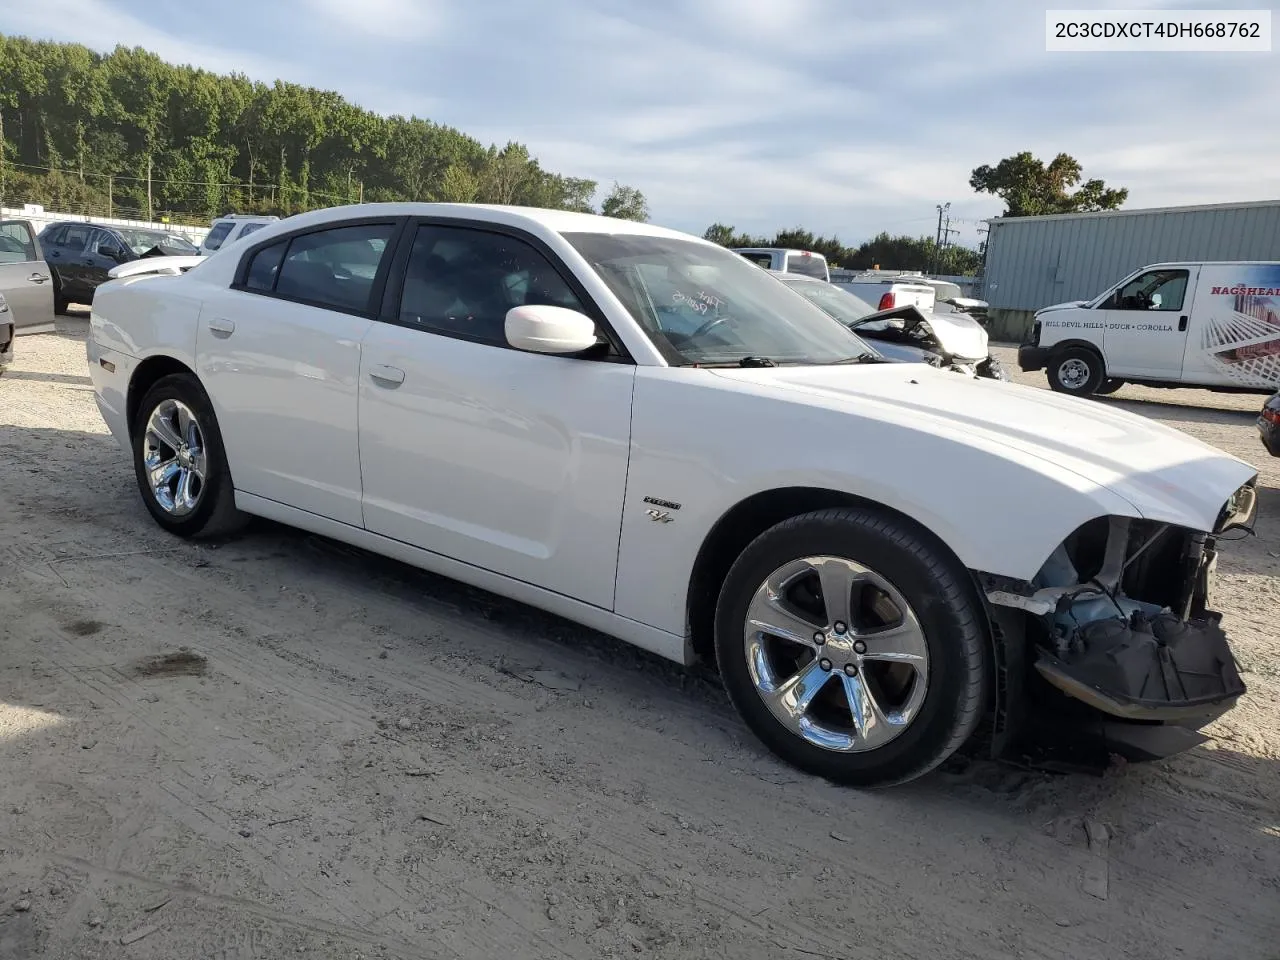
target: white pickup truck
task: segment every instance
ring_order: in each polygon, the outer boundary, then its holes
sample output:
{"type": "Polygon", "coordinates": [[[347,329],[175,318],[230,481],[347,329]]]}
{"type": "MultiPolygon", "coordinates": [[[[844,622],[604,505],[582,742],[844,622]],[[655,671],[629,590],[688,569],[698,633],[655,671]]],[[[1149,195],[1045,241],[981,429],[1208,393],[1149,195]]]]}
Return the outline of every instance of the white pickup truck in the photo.
{"type": "Polygon", "coordinates": [[[868,271],[849,278],[836,278],[832,282],[875,306],[878,311],[914,306],[928,317],[934,311],[937,295],[935,287],[916,276],[868,271]]]}

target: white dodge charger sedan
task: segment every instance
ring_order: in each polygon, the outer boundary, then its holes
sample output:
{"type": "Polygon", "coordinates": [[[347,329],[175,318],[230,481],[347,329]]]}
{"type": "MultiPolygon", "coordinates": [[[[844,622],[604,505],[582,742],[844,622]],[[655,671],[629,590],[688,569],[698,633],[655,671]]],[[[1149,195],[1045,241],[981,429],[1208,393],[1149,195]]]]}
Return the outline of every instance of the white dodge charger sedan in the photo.
{"type": "Polygon", "coordinates": [[[1099,403],[884,359],[837,321],[755,265],[706,241],[654,226],[573,213],[473,205],[390,204],[343,207],[287,218],[210,257],[126,265],[96,293],[87,352],[101,415],[132,459],[141,496],[158,525],[178,536],[226,536],[253,514],[325,535],[549,610],[683,663],[713,660],[743,721],[781,758],[832,781],[860,785],[897,783],[925,774],[966,743],[996,755],[1088,731],[1108,751],[1155,757],[1183,747],[1245,691],[1217,615],[1207,608],[1218,534],[1253,523],[1255,468],[1176,431],[1099,403]]]}

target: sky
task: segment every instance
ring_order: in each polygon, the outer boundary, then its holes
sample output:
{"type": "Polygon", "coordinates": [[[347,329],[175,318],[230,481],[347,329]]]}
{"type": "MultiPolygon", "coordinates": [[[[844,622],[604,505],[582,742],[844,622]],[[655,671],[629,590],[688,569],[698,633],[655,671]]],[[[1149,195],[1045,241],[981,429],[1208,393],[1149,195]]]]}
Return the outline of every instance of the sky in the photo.
{"type": "MultiPolygon", "coordinates": [[[[171,61],[337,90],[349,100],[381,113],[413,114],[456,127],[486,143],[524,142],[547,170],[640,188],[648,199],[653,222],[699,234],[715,221],[761,235],[797,225],[853,245],[881,231],[933,236],[939,204],[948,203],[960,243],[976,245],[982,220],[1002,212],[998,198],[974,194],[967,182],[973,168],[1027,149],[1046,161],[1063,151],[1079,159],[1086,175],[1131,190],[1127,208],[1280,199],[1280,53],[1046,53],[1044,5],[1018,0],[901,0],[895,5],[852,0],[221,0],[210,2],[98,0],[12,0],[0,6],[0,32],[111,48],[118,44],[146,47],[171,61]]],[[[1270,8],[1265,1],[1161,3],[1159,9],[1270,8]]],[[[1157,7],[1146,0],[1127,0],[1126,9],[1157,7]]]]}

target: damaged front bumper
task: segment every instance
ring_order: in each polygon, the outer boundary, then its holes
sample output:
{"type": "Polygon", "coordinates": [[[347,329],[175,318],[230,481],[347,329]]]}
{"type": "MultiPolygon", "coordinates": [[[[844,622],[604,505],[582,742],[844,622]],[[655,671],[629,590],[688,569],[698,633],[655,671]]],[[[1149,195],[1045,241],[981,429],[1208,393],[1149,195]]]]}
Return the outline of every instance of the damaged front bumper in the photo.
{"type": "MultiPolygon", "coordinates": [[[[1031,582],[979,574],[996,638],[997,698],[993,752],[1001,756],[1027,745],[1027,734],[1056,740],[1092,738],[1104,744],[1102,753],[1145,760],[1180,752],[1206,739],[1194,732],[1231,709],[1246,690],[1219,615],[1210,609],[1217,558],[1215,536],[1146,520],[1112,517],[1090,522],[1068,537],[1031,582]]],[[[1228,502],[1214,534],[1252,525],[1256,500],[1251,483],[1228,502]]]]}

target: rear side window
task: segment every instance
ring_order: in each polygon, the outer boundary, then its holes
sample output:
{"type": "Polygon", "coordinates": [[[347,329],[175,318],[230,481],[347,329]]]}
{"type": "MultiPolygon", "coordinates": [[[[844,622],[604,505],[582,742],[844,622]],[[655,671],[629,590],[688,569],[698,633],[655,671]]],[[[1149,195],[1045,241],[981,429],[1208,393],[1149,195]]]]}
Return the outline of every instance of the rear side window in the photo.
{"type": "Polygon", "coordinates": [[[233,228],[233,224],[229,222],[223,222],[214,226],[207,236],[204,242],[205,247],[210,250],[218,250],[233,228]]]}
{"type": "Polygon", "coordinates": [[[0,263],[30,262],[37,260],[34,241],[27,223],[15,222],[0,223],[0,263]]]}
{"type": "Polygon", "coordinates": [[[82,249],[86,248],[89,233],[91,228],[84,226],[68,226],[60,241],[60,244],[77,249],[82,249]]]}
{"type": "Polygon", "coordinates": [[[789,254],[787,260],[786,271],[805,276],[822,279],[827,279],[827,266],[824,258],[819,256],[796,254],[789,254]]]}
{"type": "Polygon", "coordinates": [[[237,239],[245,237],[263,228],[267,224],[263,223],[246,223],[243,227],[237,239]]]}
{"type": "Polygon", "coordinates": [[[379,266],[395,229],[394,223],[345,226],[292,237],[276,273],[274,292],[278,295],[344,311],[366,311],[379,266]]]}
{"type": "Polygon", "coordinates": [[[270,291],[274,289],[279,267],[289,242],[286,240],[261,250],[254,254],[247,273],[245,284],[249,290],[270,291]]]}

